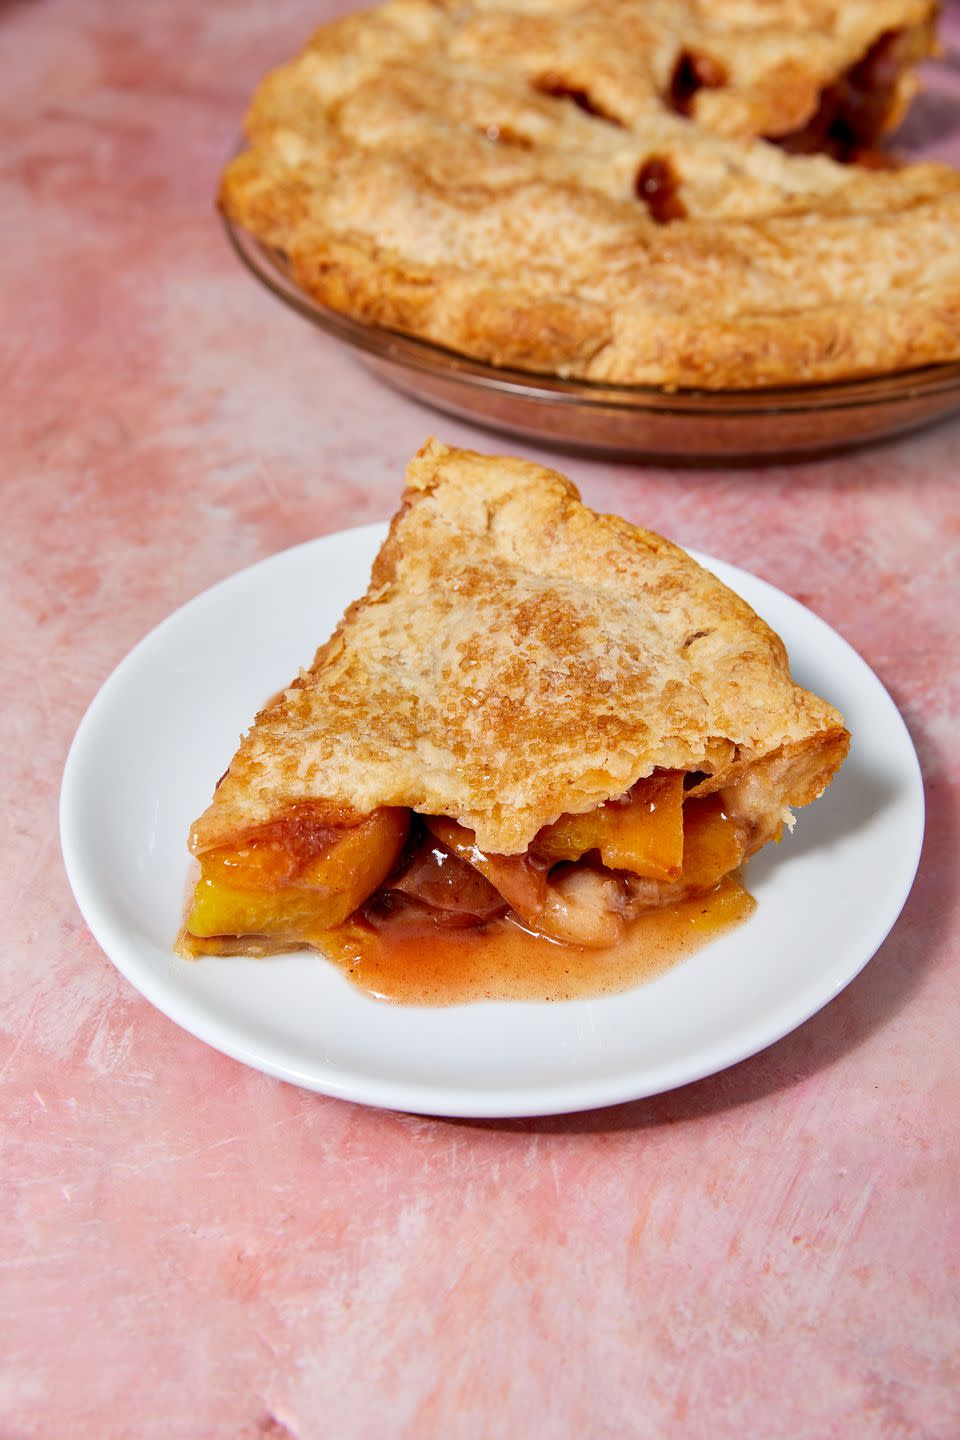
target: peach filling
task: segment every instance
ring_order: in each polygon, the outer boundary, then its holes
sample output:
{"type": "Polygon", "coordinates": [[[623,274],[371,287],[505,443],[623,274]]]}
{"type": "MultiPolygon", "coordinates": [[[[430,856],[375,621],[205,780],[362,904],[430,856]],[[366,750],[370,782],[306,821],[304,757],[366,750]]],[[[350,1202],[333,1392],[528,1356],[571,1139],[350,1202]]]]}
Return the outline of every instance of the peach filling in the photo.
{"type": "Polygon", "coordinates": [[[533,843],[534,852],[552,862],[578,860],[590,850],[598,849],[603,865],[612,870],[626,870],[649,879],[669,881],[680,879],[684,860],[683,773],[673,772],[653,776],[637,782],[625,800],[608,802],[585,815],[563,815],[557,822],[541,830],[533,843]]]}
{"type": "Polygon", "coordinates": [[[312,837],[321,842],[315,851],[277,826],[250,837],[242,846],[213,849],[200,856],[201,870],[186,928],[191,935],[203,938],[227,935],[266,935],[279,938],[308,939],[341,923],[383,883],[399,859],[409,828],[409,810],[383,807],[350,829],[328,829],[312,837]]]}
{"type": "Polygon", "coordinates": [[[313,943],[363,907],[374,924],[412,909],[442,924],[481,924],[510,908],[523,927],[560,942],[602,948],[620,940],[628,920],[640,910],[712,889],[743,860],[747,851],[746,826],[727,815],[719,795],[684,800],[682,772],[668,772],[639,781],[628,795],[582,815],[566,814],[539,832],[527,853],[505,857],[480,850],[472,831],[445,817],[418,818],[411,833],[411,811],[384,807],[350,828],[318,824],[306,806],[248,836],[241,845],[211,849],[200,855],[201,871],[185,929],[197,940],[236,936],[262,936],[276,941],[313,943]]]}
{"type": "Polygon", "coordinates": [[[683,884],[690,892],[705,891],[715,886],[745,859],[747,848],[745,826],[728,813],[720,794],[713,794],[688,802],[684,808],[684,855],[682,877],[683,884]]]}

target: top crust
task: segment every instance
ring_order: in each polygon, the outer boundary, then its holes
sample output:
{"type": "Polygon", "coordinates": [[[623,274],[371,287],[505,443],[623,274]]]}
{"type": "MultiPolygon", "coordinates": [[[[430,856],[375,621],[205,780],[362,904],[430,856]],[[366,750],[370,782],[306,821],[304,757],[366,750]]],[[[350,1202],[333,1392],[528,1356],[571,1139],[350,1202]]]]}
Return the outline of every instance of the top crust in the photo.
{"type": "Polygon", "coordinates": [[[589,811],[659,767],[711,773],[705,788],[720,788],[755,772],[776,779],[778,803],[805,804],[822,791],[845,754],[848,738],[838,711],[791,682],[784,645],[748,605],[676,546],[655,534],[585,508],[573,484],[556,472],[519,459],[488,457],[429,441],[408,466],[406,496],[375,563],[367,595],[350,606],[336,632],[280,700],[258,716],[191,838],[195,851],[237,841],[295,804],[310,801],[329,821],[347,823],[382,806],[407,806],[426,814],[451,816],[476,832],[480,847],[503,855],[523,851],[540,828],[564,813],[589,811]]]}
{"type": "Polygon", "coordinates": [[[460,3],[397,2],[323,27],[298,58],[265,77],[246,120],[250,148],[231,162],[222,179],[220,202],[230,216],[284,256],[295,281],[319,302],[368,323],[409,333],[496,364],[604,382],[732,389],[848,378],[960,357],[960,177],[943,166],[923,165],[885,172],[787,152],[759,137],[790,136],[812,119],[827,88],[892,33],[901,36],[887,119],[903,111],[914,83],[908,67],[933,47],[934,0],[542,0],[460,3]],[[699,79],[678,114],[669,94],[678,64],[699,79]]]}

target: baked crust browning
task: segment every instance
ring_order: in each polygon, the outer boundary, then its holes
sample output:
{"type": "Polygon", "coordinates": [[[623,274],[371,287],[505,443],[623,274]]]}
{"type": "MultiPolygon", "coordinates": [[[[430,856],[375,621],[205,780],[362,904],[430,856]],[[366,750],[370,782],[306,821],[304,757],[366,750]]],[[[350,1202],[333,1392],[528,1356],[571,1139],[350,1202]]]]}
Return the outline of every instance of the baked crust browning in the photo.
{"type": "Polygon", "coordinates": [[[427,816],[449,817],[475,833],[478,846],[498,856],[523,853],[542,827],[620,796],[655,770],[694,772],[697,795],[754,784],[760,798],[748,796],[750,815],[764,815],[763,794],[773,807],[762,838],[778,832],[785,806],[806,804],[822,791],[845,755],[849,739],[838,711],[792,682],[783,643],[743,600],[669,541],[618,518],[589,511],[565,477],[528,461],[484,456],[429,441],[408,466],[406,495],[374,564],[368,593],[353,604],[307,671],[255,720],[191,838],[196,853],[239,840],[297,806],[310,805],[313,823],[348,824],[383,807],[408,807],[427,816]]]}
{"type": "Polygon", "coordinates": [[[227,166],[219,195],[225,212],[282,256],[297,284],[322,304],[372,325],[399,330],[498,365],[607,382],[707,388],[742,388],[850,378],[960,357],[960,178],[944,166],[922,165],[885,172],[785,150],[822,147],[852,155],[901,114],[913,86],[912,65],[933,47],[933,0],[645,0],[499,5],[400,1],[324,27],[298,58],[265,77],[246,120],[250,147],[227,166]]]}

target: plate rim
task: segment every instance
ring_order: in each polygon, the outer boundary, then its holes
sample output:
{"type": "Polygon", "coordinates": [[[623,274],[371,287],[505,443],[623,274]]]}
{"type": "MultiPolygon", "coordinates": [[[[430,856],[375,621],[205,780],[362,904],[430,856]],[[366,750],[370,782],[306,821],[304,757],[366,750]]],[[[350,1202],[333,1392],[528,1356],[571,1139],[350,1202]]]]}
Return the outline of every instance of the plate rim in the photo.
{"type": "Polygon", "coordinates": [[[876,910],[856,951],[864,953],[853,968],[846,964],[824,972],[801,1006],[781,1004],[763,1023],[746,1021],[724,1038],[699,1049],[697,1064],[675,1060],[640,1067],[648,1080],[638,1083],[638,1071],[626,1069],[599,1080],[549,1081],[504,1089],[391,1081],[324,1064],[319,1078],[231,1036],[229,1022],[194,1005],[185,1017],[183,1004],[169,1000],[161,975],[154,972],[148,960],[131,959],[128,944],[85,865],[82,841],[82,808],[78,804],[86,752],[96,744],[97,726],[116,689],[122,687],[128,670],[142,663],[149,649],[194,606],[207,602],[242,577],[283,566],[294,554],[347,538],[374,547],[386,534],[387,522],[375,522],[326,533],[276,552],[228,575],[185,601],[147,631],[101,682],[77,726],[64,764],[59,797],[59,832],[64,869],[83,920],[110,963],[139,994],[175,1024],[202,1042],[252,1068],[320,1094],[395,1111],[461,1118],[514,1118],[575,1113],[647,1098],[706,1078],[755,1055],[804,1025],[857,977],[876,954],[896,924],[911,892],[921,856],[925,827],[925,797],[920,762],[906,722],[882,680],[840,632],[802,602],[760,576],[693,548],[686,552],[735,589],[740,577],[798,608],[807,620],[827,631],[883,692],[910,760],[911,831],[900,854],[896,898],[882,914],[876,910]],[[744,1044],[744,1030],[757,1032],[744,1044]]]}

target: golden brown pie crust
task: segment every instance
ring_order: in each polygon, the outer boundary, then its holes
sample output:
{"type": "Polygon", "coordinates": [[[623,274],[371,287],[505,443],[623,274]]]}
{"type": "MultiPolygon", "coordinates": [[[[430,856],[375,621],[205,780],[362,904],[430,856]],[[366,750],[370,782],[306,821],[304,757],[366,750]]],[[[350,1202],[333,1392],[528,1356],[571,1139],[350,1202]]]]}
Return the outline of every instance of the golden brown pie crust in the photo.
{"type": "Polygon", "coordinates": [[[895,123],[913,90],[912,64],[933,47],[934,0],[601,0],[503,5],[401,1],[321,28],[301,56],[265,77],[247,116],[249,148],[230,163],[221,182],[221,205],[230,216],[284,256],[297,283],[322,304],[371,324],[410,333],[495,364],[608,382],[735,388],[850,378],[960,357],[960,176],[930,163],[884,172],[783,149],[835,143],[818,118],[826,95],[872,83],[870,56],[897,50],[877,124],[895,123]]]}
{"type": "Polygon", "coordinates": [[[564,476],[527,461],[485,456],[430,441],[409,464],[405,498],[375,563],[368,594],[350,606],[335,633],[279,701],[257,716],[191,838],[195,852],[235,842],[298,805],[310,803],[313,816],[342,825],[385,806],[407,806],[428,816],[448,816],[474,831],[480,847],[496,854],[522,853],[544,824],[593,809],[658,769],[705,773],[693,794],[751,783],[750,813],[760,814],[767,794],[776,810],[767,832],[778,829],[783,806],[807,804],[823,790],[846,753],[849,738],[837,710],[792,682],[783,643],[747,604],[674,544],[623,520],[590,511],[564,476]]]}

